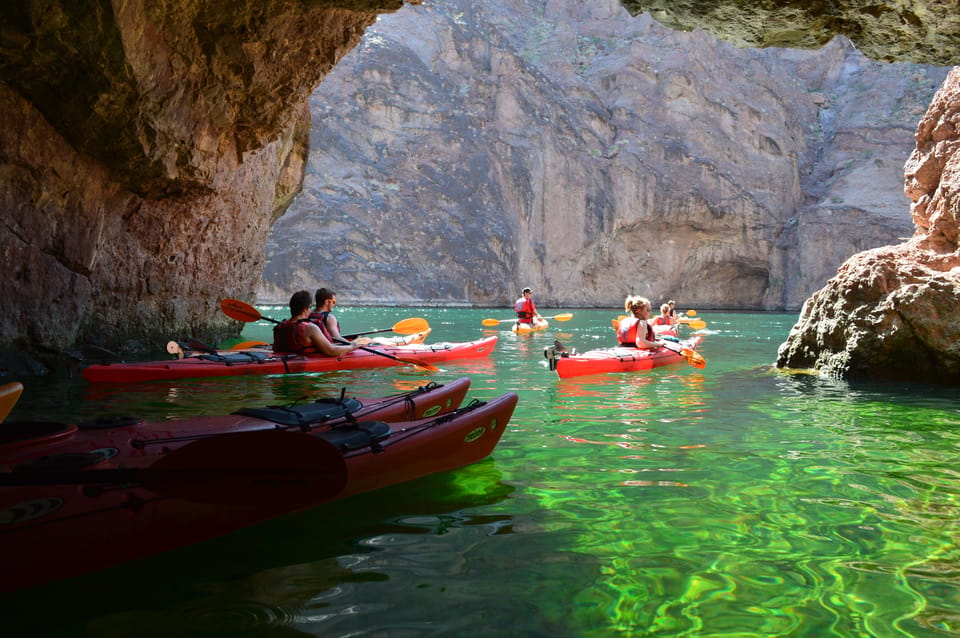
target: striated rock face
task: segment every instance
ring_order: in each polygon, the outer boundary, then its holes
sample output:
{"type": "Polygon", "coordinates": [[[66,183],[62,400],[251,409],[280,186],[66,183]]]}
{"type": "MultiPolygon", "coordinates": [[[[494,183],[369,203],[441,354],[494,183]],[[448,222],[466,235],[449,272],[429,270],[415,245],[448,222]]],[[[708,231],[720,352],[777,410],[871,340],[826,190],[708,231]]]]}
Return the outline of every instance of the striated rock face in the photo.
{"type": "Polygon", "coordinates": [[[836,0],[829,2],[758,2],[754,0],[622,0],[622,4],[636,15],[647,12],[664,25],[681,30],[701,29],[741,47],[761,47],[818,48],[837,35],[847,36],[866,56],[876,60],[924,62],[945,65],[955,64],[960,46],[960,14],[955,0],[836,0]]]}
{"type": "Polygon", "coordinates": [[[633,19],[615,2],[504,0],[493,5],[453,0],[404,10],[381,20],[326,79],[310,99],[315,118],[303,190],[271,231],[261,300],[284,304],[292,290],[330,285],[351,302],[503,304],[514,299],[523,285],[536,287],[538,302],[566,306],[618,306],[628,291],[662,300],[675,297],[695,307],[794,309],[829,279],[844,260],[860,250],[897,242],[913,233],[901,182],[915,124],[948,71],[938,66],[871,63],[841,38],[818,51],[739,49],[701,33],[674,33],[645,16],[633,19]]]}
{"type": "Polygon", "coordinates": [[[271,222],[282,212],[301,183],[309,120],[304,101],[322,77],[355,43],[380,11],[398,9],[402,0],[307,2],[295,0],[177,0],[111,3],[94,0],[4,3],[0,10],[0,212],[0,292],[4,305],[0,327],[0,346],[17,346],[40,353],[87,343],[127,350],[157,349],[171,337],[214,338],[238,330],[219,310],[218,301],[226,295],[250,299],[262,275],[264,241],[271,222]]]}
{"type": "Polygon", "coordinates": [[[814,368],[843,377],[874,378],[960,384],[960,160],[960,68],[954,68],[942,86],[916,131],[916,148],[906,165],[905,192],[913,202],[910,210],[917,232],[904,244],[867,251],[851,258],[826,285],[807,301],[796,325],[778,352],[778,367],[814,368]]]}

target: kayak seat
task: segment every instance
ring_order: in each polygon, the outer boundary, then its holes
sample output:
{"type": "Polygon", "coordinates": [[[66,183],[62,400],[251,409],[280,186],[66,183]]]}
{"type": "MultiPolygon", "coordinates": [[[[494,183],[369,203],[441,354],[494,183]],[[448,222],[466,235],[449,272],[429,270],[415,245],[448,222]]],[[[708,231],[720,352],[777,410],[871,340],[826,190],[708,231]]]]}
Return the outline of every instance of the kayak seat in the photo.
{"type": "Polygon", "coordinates": [[[390,426],[386,423],[378,421],[368,421],[313,434],[331,443],[344,453],[369,447],[375,452],[380,452],[382,448],[379,443],[391,434],[390,426]]]}
{"type": "Polygon", "coordinates": [[[241,351],[240,352],[205,354],[198,357],[199,359],[229,364],[244,363],[259,363],[264,361],[273,353],[241,351]]]}
{"type": "Polygon", "coordinates": [[[321,399],[310,403],[291,406],[273,406],[253,408],[244,408],[233,413],[235,414],[257,418],[287,426],[302,426],[324,422],[334,419],[343,418],[360,409],[363,405],[361,401],[355,398],[321,399]]]}

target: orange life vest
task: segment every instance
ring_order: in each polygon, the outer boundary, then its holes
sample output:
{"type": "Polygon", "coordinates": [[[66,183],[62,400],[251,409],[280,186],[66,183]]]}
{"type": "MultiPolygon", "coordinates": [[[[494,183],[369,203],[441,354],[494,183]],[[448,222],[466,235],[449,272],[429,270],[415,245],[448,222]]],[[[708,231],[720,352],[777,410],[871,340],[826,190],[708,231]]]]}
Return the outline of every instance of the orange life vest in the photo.
{"type": "MultiPolygon", "coordinates": [[[[630,347],[636,347],[637,327],[639,320],[635,317],[627,317],[620,322],[618,330],[618,339],[621,346],[630,347]]],[[[646,324],[646,341],[655,341],[655,334],[653,329],[648,321],[646,324]]]]}

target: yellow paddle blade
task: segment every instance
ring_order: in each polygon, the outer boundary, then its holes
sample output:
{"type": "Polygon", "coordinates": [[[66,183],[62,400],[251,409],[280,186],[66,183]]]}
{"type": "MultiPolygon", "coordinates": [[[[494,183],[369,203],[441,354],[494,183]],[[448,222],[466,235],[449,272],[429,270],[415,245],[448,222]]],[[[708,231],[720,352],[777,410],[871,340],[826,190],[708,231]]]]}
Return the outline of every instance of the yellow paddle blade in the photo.
{"type": "Polygon", "coordinates": [[[430,329],[428,322],[422,318],[415,317],[402,320],[398,322],[392,327],[392,331],[396,333],[405,335],[423,332],[430,329]]]}
{"type": "Polygon", "coordinates": [[[621,320],[617,318],[612,318],[611,321],[614,330],[619,330],[619,325],[621,320]]]}
{"type": "Polygon", "coordinates": [[[0,386],[0,422],[3,422],[12,410],[22,393],[24,388],[22,384],[18,382],[13,382],[0,386]]]}
{"type": "Polygon", "coordinates": [[[688,317],[692,317],[696,315],[698,311],[691,309],[687,311],[686,312],[686,313],[688,317]]]}
{"type": "Polygon", "coordinates": [[[496,326],[500,323],[506,321],[514,321],[512,320],[498,320],[490,318],[482,319],[482,324],[486,326],[496,326]]]}
{"type": "Polygon", "coordinates": [[[551,319],[562,322],[567,321],[573,318],[573,313],[562,313],[551,317],[551,319]]]}
{"type": "Polygon", "coordinates": [[[703,329],[707,325],[705,321],[701,320],[694,319],[684,323],[689,327],[695,330],[703,329]]]}

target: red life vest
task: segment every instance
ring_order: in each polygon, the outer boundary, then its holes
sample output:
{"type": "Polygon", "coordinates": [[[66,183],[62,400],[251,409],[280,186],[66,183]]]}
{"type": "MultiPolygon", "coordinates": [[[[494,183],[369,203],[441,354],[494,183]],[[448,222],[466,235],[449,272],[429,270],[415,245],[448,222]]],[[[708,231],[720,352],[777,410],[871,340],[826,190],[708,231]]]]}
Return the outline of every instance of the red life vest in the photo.
{"type": "MultiPolygon", "coordinates": [[[[639,320],[635,317],[627,317],[620,322],[618,332],[618,338],[621,346],[628,347],[636,347],[637,327],[639,320]]],[[[646,324],[646,340],[651,342],[655,340],[655,334],[653,329],[648,321],[646,324]]]]}
{"type": "MultiPolygon", "coordinates": [[[[334,339],[326,322],[327,318],[330,314],[330,311],[317,312],[315,311],[308,316],[308,320],[318,325],[324,335],[331,343],[335,343],[334,339]]],[[[335,324],[337,328],[338,334],[340,329],[338,320],[334,317],[335,324]]]]}
{"type": "Polygon", "coordinates": [[[536,313],[536,308],[533,299],[528,299],[521,297],[515,303],[515,308],[518,320],[522,323],[528,323],[532,324],[536,313]]]}
{"type": "Polygon", "coordinates": [[[297,320],[287,319],[273,328],[274,336],[273,350],[276,352],[300,354],[316,352],[316,349],[309,342],[304,333],[309,321],[304,319],[297,320]]]}
{"type": "Polygon", "coordinates": [[[666,326],[672,325],[672,319],[668,316],[660,315],[653,320],[653,325],[668,325],[666,326]]]}

